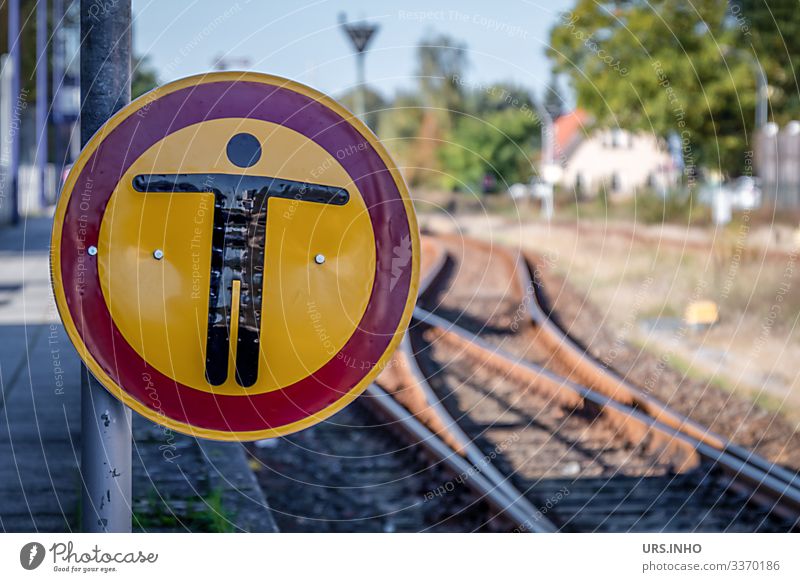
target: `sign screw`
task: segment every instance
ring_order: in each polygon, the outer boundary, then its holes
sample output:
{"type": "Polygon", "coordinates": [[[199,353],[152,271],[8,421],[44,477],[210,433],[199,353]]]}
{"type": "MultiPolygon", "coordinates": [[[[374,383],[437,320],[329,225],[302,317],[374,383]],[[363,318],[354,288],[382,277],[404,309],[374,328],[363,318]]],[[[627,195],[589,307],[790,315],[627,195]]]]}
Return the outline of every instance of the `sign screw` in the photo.
{"type": "Polygon", "coordinates": [[[164,256],[164,252],[160,249],[156,249],[153,253],[153,257],[157,260],[161,260],[164,256]]]}
{"type": "Polygon", "coordinates": [[[87,251],[90,256],[93,256],[97,255],[98,251],[97,247],[93,246],[89,246],[91,247],[88,247],[87,251]]]}
{"type": "Polygon", "coordinates": [[[326,258],[323,254],[317,254],[314,259],[316,264],[322,265],[325,262],[326,258]]]}

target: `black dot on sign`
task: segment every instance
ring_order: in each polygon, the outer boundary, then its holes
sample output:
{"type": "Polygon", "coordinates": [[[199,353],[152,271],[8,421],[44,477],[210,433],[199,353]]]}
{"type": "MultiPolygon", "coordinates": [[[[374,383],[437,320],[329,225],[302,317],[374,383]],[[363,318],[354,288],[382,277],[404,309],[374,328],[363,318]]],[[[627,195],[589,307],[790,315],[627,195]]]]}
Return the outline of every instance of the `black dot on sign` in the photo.
{"type": "Polygon", "coordinates": [[[256,164],[260,158],[262,153],[261,146],[257,138],[251,134],[247,133],[240,133],[233,136],[229,141],[227,145],[226,152],[228,159],[235,165],[242,168],[250,167],[256,164]]]}

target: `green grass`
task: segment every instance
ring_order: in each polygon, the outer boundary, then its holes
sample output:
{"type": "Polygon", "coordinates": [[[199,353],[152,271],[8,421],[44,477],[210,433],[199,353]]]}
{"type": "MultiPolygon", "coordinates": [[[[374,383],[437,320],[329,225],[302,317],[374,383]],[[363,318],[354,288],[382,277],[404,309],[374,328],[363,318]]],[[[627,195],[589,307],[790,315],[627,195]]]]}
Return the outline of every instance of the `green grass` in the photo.
{"type": "Polygon", "coordinates": [[[710,210],[697,202],[696,197],[681,191],[671,191],[665,197],[651,190],[641,189],[635,196],[621,200],[610,199],[601,193],[590,199],[576,201],[571,193],[560,192],[557,196],[557,217],[564,219],[578,219],[629,220],[649,224],[670,223],[686,225],[693,224],[708,224],[710,220],[710,210]]]}
{"type": "MultiPolygon", "coordinates": [[[[710,373],[699,368],[682,356],[672,352],[670,355],[669,366],[681,373],[687,378],[718,388],[724,391],[750,400],[755,406],[764,411],[774,414],[779,414],[790,420],[794,419],[796,415],[787,414],[786,403],[779,397],[764,390],[750,390],[742,388],[723,375],[710,373]]],[[[659,348],[639,338],[630,338],[630,344],[649,353],[655,357],[660,358],[663,354],[659,348]]]]}
{"type": "MultiPolygon", "coordinates": [[[[719,388],[727,392],[732,393],[741,394],[741,391],[737,390],[734,384],[723,376],[716,374],[711,374],[699,368],[690,361],[682,356],[674,352],[670,352],[668,365],[689,379],[719,388]]],[[[661,358],[664,354],[661,349],[642,339],[633,337],[629,340],[631,344],[638,348],[647,352],[656,358],[661,358]]]]}
{"type": "Polygon", "coordinates": [[[171,529],[183,531],[187,529],[193,532],[222,533],[232,532],[234,528],[232,524],[233,515],[227,512],[223,505],[223,491],[218,488],[213,490],[206,496],[193,496],[183,499],[161,499],[155,491],[151,491],[147,498],[145,510],[134,511],[133,516],[134,529],[140,531],[147,531],[153,529],[171,529]],[[180,501],[186,503],[185,515],[171,507],[170,501],[180,501]]]}

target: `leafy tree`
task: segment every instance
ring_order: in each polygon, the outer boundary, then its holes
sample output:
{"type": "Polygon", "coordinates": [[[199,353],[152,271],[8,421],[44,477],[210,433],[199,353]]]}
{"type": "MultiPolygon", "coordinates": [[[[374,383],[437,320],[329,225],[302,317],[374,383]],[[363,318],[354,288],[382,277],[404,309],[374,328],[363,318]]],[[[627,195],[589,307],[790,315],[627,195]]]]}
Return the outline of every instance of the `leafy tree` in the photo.
{"type": "Polygon", "coordinates": [[[158,78],[155,70],[150,63],[149,57],[145,56],[133,56],[131,86],[131,94],[134,99],[140,96],[154,88],[158,85],[158,78]]]}
{"type": "Polygon", "coordinates": [[[439,157],[445,172],[444,185],[453,188],[460,188],[464,182],[469,185],[478,184],[486,173],[494,175],[502,187],[518,181],[527,181],[532,173],[531,158],[534,144],[538,137],[539,122],[530,94],[525,90],[512,85],[496,85],[484,88],[477,88],[466,98],[467,112],[460,116],[446,143],[439,149],[439,157]]]}
{"type": "Polygon", "coordinates": [[[418,66],[417,71],[420,91],[424,104],[428,107],[442,109],[447,111],[460,110],[463,98],[463,76],[468,64],[466,45],[451,38],[446,35],[436,35],[422,40],[417,49],[418,66]]]}
{"type": "Polygon", "coordinates": [[[425,149],[421,143],[420,137],[423,118],[425,111],[418,93],[409,91],[397,93],[381,113],[378,121],[379,135],[394,159],[403,172],[407,181],[413,185],[418,185],[431,177],[424,175],[422,169],[428,166],[420,155],[425,149]]]}
{"type": "Polygon", "coordinates": [[[643,130],[663,136],[675,133],[681,137],[689,177],[701,165],[719,170],[724,174],[737,174],[743,165],[747,137],[752,130],[755,104],[755,79],[750,61],[738,51],[738,30],[731,26],[725,3],[714,0],[695,0],[691,2],[674,2],[670,0],[617,0],[599,3],[594,0],[578,0],[572,11],[564,14],[551,31],[549,54],[554,63],[556,72],[565,74],[570,80],[580,106],[590,111],[600,123],[632,130],[643,130]]]}
{"type": "Polygon", "coordinates": [[[464,72],[468,65],[466,46],[444,35],[424,39],[417,48],[419,89],[422,102],[426,108],[422,125],[424,139],[437,140],[450,131],[453,125],[455,113],[463,109],[463,92],[464,72]]]}
{"type": "MultiPolygon", "coordinates": [[[[365,97],[366,123],[376,133],[379,129],[379,121],[382,111],[386,106],[386,101],[381,94],[369,87],[365,87],[365,97]]],[[[359,88],[353,88],[342,95],[339,99],[341,103],[351,111],[355,111],[356,103],[356,93],[359,88]]]]}
{"type": "Polygon", "coordinates": [[[798,4],[796,0],[733,0],[729,9],[729,25],[738,31],[742,49],[751,53],[763,66],[768,80],[770,109],[773,119],[781,124],[800,117],[800,83],[796,74],[800,69],[800,18],[798,18],[798,4]]]}
{"type": "Polygon", "coordinates": [[[452,131],[456,114],[463,109],[463,75],[468,65],[466,46],[444,35],[435,35],[423,39],[417,47],[417,68],[418,94],[403,93],[399,94],[391,111],[387,112],[380,121],[382,138],[391,140],[390,150],[399,158],[398,162],[406,168],[406,177],[412,185],[437,183],[442,171],[437,153],[447,135],[452,131]]]}

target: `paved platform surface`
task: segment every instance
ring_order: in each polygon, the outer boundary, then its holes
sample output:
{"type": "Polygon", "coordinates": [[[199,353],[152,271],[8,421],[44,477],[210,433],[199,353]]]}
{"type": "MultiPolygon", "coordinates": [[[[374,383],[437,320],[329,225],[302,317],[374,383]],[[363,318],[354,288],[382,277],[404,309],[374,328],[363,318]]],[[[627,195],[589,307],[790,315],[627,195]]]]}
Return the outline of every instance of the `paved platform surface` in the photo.
{"type": "MultiPolygon", "coordinates": [[[[28,219],[18,226],[0,226],[0,531],[41,532],[78,531],[80,490],[80,362],[58,318],[49,281],[49,254],[50,218],[28,219]]],[[[248,464],[242,445],[198,440],[161,428],[134,413],[133,482],[134,530],[147,531],[276,531],[269,508],[248,464]]]]}

